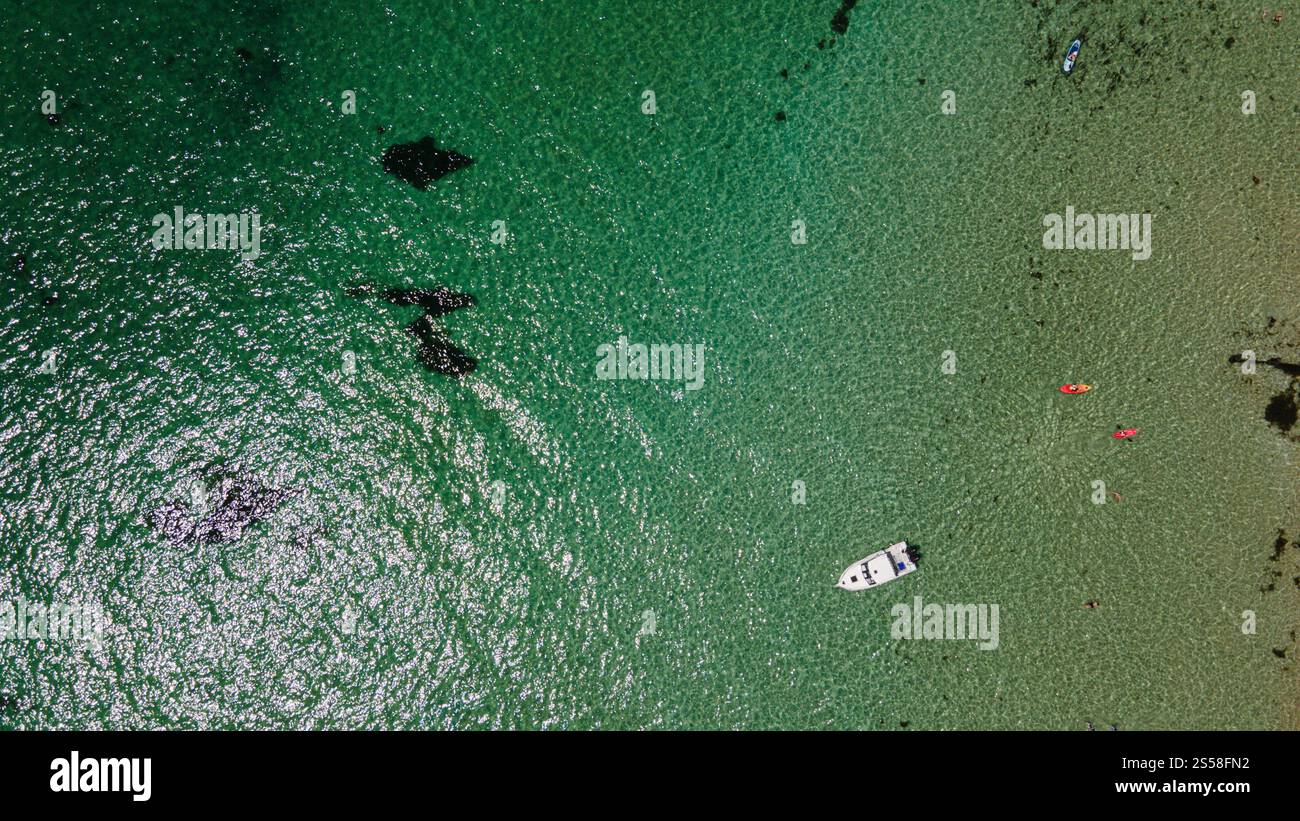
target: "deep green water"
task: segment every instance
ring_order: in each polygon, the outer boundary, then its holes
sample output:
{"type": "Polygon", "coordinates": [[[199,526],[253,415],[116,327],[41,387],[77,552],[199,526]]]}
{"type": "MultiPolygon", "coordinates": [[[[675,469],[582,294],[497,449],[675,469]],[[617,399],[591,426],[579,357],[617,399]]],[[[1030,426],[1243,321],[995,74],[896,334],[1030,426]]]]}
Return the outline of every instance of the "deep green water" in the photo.
{"type": "Polygon", "coordinates": [[[101,644],[7,640],[0,645],[0,724],[12,727],[1082,728],[1295,726],[1300,548],[1273,548],[1280,529],[1296,536],[1296,437],[1266,423],[1263,410],[1289,379],[1266,365],[1247,377],[1226,358],[1245,349],[1298,362],[1295,10],[1275,25],[1252,3],[861,3],[841,36],[829,26],[838,2],[764,3],[205,3],[147,13],[126,2],[63,8],[7,3],[0,19],[0,249],[4,256],[0,336],[0,601],[97,602],[112,620],[101,644]],[[214,468],[297,494],[236,542],[177,546],[160,539],[145,518],[214,468]],[[461,381],[420,370],[402,326],[418,313],[346,297],[342,284],[359,279],[472,292],[479,304],[441,322],[481,366],[461,381]],[[151,216],[176,208],[262,215],[261,257],[242,263],[232,251],[153,251],[151,216]],[[1065,210],[1153,213],[1153,254],[1042,250],[1042,217],[1065,210]],[[891,640],[889,607],[919,594],[928,602],[998,604],[1001,644],[891,640]],[[704,343],[705,384],[596,380],[597,347],[623,334],[638,342],[704,343]],[[419,192],[381,169],[384,148],[428,135],[476,161],[419,192]],[[849,595],[830,586],[849,562],[904,537],[923,550],[920,572],[885,589],[849,595]],[[1079,66],[1069,78],[1058,70],[1067,43],[1087,29],[1079,66]],[[58,125],[40,114],[42,90],[58,94],[58,125]],[[1082,398],[1055,392],[1070,380],[1098,386],[1082,398]],[[1092,505],[1096,478],[1123,499],[1092,505]],[[1106,438],[1118,424],[1142,431],[1130,444],[1106,438]],[[36,373],[46,350],[57,351],[55,374],[36,373]],[[1242,115],[1242,90],[1256,92],[1258,113],[1242,115]],[[510,232],[505,246],[488,241],[496,219],[510,232]],[[808,243],[791,243],[793,220],[806,222],[808,243]],[[341,113],[345,89],[357,92],[357,114],[341,113]],[[1244,610],[1256,612],[1256,634],[1241,633],[1244,610]]]}

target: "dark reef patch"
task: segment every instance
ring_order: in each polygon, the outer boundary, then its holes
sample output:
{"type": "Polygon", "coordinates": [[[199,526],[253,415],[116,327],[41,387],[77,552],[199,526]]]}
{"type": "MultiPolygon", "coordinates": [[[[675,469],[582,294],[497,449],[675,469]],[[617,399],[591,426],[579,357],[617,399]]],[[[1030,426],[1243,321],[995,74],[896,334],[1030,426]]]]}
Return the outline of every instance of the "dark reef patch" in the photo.
{"type": "Polygon", "coordinates": [[[420,190],[424,190],[429,183],[473,163],[473,158],[455,152],[439,149],[431,136],[426,136],[419,141],[392,145],[383,154],[382,159],[384,171],[397,176],[420,190]]]}
{"type": "Polygon", "coordinates": [[[444,286],[435,289],[419,288],[386,288],[378,291],[372,282],[347,287],[346,292],[349,296],[358,298],[376,295],[386,302],[401,307],[420,306],[428,317],[438,318],[461,308],[476,306],[476,300],[472,295],[454,292],[444,286]]]}
{"type": "Polygon", "coordinates": [[[433,320],[459,309],[476,305],[476,298],[469,294],[454,292],[444,286],[435,289],[417,288],[413,289],[393,288],[378,289],[372,282],[346,287],[346,293],[350,296],[360,298],[376,296],[390,304],[401,307],[419,306],[423,313],[403,329],[418,340],[417,358],[426,370],[457,378],[476,370],[477,360],[452,343],[433,320]]]}
{"type": "MultiPolygon", "coordinates": [[[[1292,377],[1300,377],[1300,363],[1291,363],[1283,361],[1280,357],[1271,357],[1265,360],[1260,360],[1260,363],[1274,368],[1292,377]]],[[[1229,356],[1227,360],[1229,364],[1240,364],[1245,362],[1245,357],[1240,354],[1234,354],[1229,356]]]]}
{"type": "Polygon", "coordinates": [[[1290,363],[1283,361],[1278,357],[1271,357],[1262,363],[1281,371],[1291,377],[1300,377],[1300,363],[1290,363]]]}
{"type": "Polygon", "coordinates": [[[831,23],[831,27],[832,31],[838,34],[845,34],[850,24],[849,14],[857,4],[858,0],[842,0],[840,7],[833,16],[831,23]]]}
{"type": "Polygon", "coordinates": [[[1274,562],[1279,561],[1289,543],[1288,535],[1285,530],[1280,529],[1273,545],[1273,552],[1269,559],[1274,562]]]}
{"type": "Polygon", "coordinates": [[[1287,389],[1275,395],[1266,406],[1264,416],[1265,420],[1284,434],[1290,432],[1297,421],[1298,413],[1296,390],[1296,384],[1294,380],[1287,389]]]}
{"type": "Polygon", "coordinates": [[[150,511],[146,522],[172,545],[184,545],[226,543],[239,540],[247,529],[268,518],[278,510],[285,500],[295,495],[297,491],[271,488],[243,474],[221,476],[215,483],[208,482],[206,486],[214,502],[210,511],[200,519],[195,519],[195,513],[187,502],[174,500],[150,511]]]}
{"type": "Polygon", "coordinates": [[[418,339],[417,358],[426,370],[457,378],[476,370],[477,360],[452,343],[442,331],[434,325],[429,315],[423,315],[406,326],[404,330],[418,339]]]}

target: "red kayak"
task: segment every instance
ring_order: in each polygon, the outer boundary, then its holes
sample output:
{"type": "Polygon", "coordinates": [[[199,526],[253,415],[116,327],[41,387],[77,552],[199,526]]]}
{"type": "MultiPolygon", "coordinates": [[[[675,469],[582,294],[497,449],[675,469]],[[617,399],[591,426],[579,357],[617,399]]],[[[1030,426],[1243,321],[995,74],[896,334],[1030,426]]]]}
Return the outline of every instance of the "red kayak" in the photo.
{"type": "Polygon", "coordinates": [[[1060,387],[1060,392],[1067,394],[1075,395],[1084,393],[1092,389],[1092,385],[1082,384],[1067,384],[1060,387]]]}
{"type": "Polygon", "coordinates": [[[1111,436],[1116,439],[1125,439],[1134,436],[1138,431],[1138,429],[1124,429],[1116,431],[1111,436]]]}

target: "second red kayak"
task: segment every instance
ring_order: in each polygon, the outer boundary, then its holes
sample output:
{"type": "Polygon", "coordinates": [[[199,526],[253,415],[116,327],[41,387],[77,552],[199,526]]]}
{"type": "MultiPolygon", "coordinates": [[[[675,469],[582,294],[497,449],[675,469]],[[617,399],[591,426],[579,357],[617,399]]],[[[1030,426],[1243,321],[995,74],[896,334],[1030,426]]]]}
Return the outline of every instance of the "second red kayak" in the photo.
{"type": "Polygon", "coordinates": [[[1138,429],[1122,429],[1111,434],[1112,438],[1119,439],[1125,439],[1134,436],[1138,431],[1138,429]]]}
{"type": "Polygon", "coordinates": [[[1061,386],[1059,390],[1063,393],[1074,395],[1084,393],[1092,389],[1092,385],[1082,384],[1072,384],[1074,383],[1061,386]]]}

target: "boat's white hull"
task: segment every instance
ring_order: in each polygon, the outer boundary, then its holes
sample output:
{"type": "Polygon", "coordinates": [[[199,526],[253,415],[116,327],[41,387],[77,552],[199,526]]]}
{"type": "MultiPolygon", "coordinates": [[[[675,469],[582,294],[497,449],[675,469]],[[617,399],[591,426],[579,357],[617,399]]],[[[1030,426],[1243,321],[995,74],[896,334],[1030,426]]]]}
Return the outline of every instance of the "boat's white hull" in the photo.
{"type": "Polygon", "coordinates": [[[870,589],[902,577],[916,570],[914,555],[905,541],[894,544],[884,550],[872,554],[850,565],[842,574],[835,586],[850,591],[858,591],[870,589]]]}

